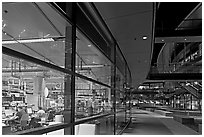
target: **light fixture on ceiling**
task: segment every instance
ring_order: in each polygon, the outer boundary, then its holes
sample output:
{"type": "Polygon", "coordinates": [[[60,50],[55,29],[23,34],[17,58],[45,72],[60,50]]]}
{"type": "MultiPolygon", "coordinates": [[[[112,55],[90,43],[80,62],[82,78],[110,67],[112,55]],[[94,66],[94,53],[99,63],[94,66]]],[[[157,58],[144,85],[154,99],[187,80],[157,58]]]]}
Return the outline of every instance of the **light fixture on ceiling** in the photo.
{"type": "Polygon", "coordinates": [[[98,68],[106,66],[103,64],[93,64],[91,65],[83,65],[82,68],[98,68]]]}
{"type": "Polygon", "coordinates": [[[2,44],[11,44],[24,43],[32,43],[45,42],[50,42],[55,40],[52,38],[43,38],[41,39],[30,39],[16,40],[4,40],[3,39],[2,44]]]}
{"type": "Polygon", "coordinates": [[[91,47],[90,43],[88,46],[89,47],[91,47]]]}
{"type": "Polygon", "coordinates": [[[143,40],[147,40],[147,36],[143,36],[143,40]]]}

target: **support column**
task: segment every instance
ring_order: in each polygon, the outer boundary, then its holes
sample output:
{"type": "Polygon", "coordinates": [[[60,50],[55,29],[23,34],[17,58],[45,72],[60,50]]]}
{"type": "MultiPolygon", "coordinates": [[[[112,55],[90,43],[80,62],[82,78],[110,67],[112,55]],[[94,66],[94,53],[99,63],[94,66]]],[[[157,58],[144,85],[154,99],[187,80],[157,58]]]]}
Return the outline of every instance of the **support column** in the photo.
{"type": "Polygon", "coordinates": [[[45,104],[44,94],[45,84],[44,78],[41,76],[37,76],[35,77],[34,78],[34,88],[33,97],[36,96],[38,97],[36,98],[38,98],[36,103],[34,102],[31,104],[35,103],[34,106],[35,104],[34,109],[35,109],[37,110],[39,105],[40,107],[44,108],[45,104]]]}
{"type": "MultiPolygon", "coordinates": [[[[72,121],[71,113],[72,113],[72,84],[71,86],[72,82],[72,78],[71,77],[73,76],[70,76],[66,74],[65,73],[64,80],[64,122],[67,123],[71,123],[72,121]]],[[[69,37],[71,34],[72,28],[70,27],[66,27],[66,32],[65,53],[65,67],[66,69],[70,69],[71,63],[71,52],[70,50],[72,46],[70,37],[69,37]]],[[[64,130],[64,134],[67,135],[71,135],[72,128],[68,127],[70,128],[65,128],[64,130]]]]}
{"type": "Polygon", "coordinates": [[[116,89],[115,91],[116,85],[116,45],[114,44],[112,45],[111,46],[111,58],[113,62],[113,65],[111,67],[111,87],[115,88],[113,89],[111,89],[111,99],[113,103],[111,104],[113,104],[113,108],[112,108],[114,113],[113,126],[114,124],[113,131],[114,136],[116,132],[116,113],[115,115],[116,109],[116,89]]]}
{"type": "MultiPolygon", "coordinates": [[[[124,100],[125,106],[125,110],[126,108],[125,115],[125,121],[126,123],[127,115],[127,110],[128,112],[127,108],[127,104],[126,103],[128,98],[127,89],[127,85],[128,87],[127,82],[127,70],[125,65],[125,87],[123,87],[125,91],[125,102],[124,100]]],[[[127,65],[127,64],[126,63],[126,65],[127,65]]]]}
{"type": "Polygon", "coordinates": [[[199,46],[199,56],[202,56],[202,42],[199,46]]]}
{"type": "Polygon", "coordinates": [[[186,98],[185,94],[183,94],[184,100],[184,108],[186,111],[186,98]]]}
{"type": "MultiPolygon", "coordinates": [[[[65,37],[65,69],[68,69],[72,71],[73,72],[75,72],[76,51],[76,20],[75,22],[76,12],[75,14],[76,3],[71,3],[67,2],[66,5],[66,11],[67,15],[71,15],[72,22],[73,22],[72,26],[69,25],[69,23],[66,27],[65,37]]],[[[64,123],[74,123],[75,119],[75,76],[73,75],[70,76],[66,74],[64,80],[65,81],[64,84],[64,123]]],[[[64,134],[67,135],[74,135],[74,125],[71,125],[73,126],[64,129],[64,134]]]]}
{"type": "Polygon", "coordinates": [[[190,100],[191,98],[191,111],[192,109],[192,103],[193,97],[191,93],[190,96],[191,94],[190,100]]]}

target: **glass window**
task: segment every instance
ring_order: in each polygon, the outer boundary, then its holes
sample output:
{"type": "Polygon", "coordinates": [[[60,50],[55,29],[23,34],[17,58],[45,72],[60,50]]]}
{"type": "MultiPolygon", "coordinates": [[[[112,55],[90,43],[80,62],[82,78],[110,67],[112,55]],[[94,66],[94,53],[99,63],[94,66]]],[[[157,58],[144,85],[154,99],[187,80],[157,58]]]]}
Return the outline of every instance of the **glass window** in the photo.
{"type": "Polygon", "coordinates": [[[75,135],[113,135],[114,133],[114,116],[112,115],[108,115],[110,116],[103,117],[96,120],[93,120],[82,124],[76,125],[75,126],[75,135]]]}
{"type": "Polygon", "coordinates": [[[76,72],[83,75],[93,79],[101,82],[108,85],[111,85],[111,67],[112,63],[96,48],[94,44],[90,42],[87,38],[78,31],[77,32],[77,46],[76,65],[76,72]]]}
{"type": "Polygon", "coordinates": [[[123,56],[122,56],[120,51],[118,47],[116,45],[116,65],[118,69],[123,76],[125,76],[125,72],[126,64],[124,58],[123,60],[123,56]]]}
{"type": "Polygon", "coordinates": [[[90,81],[85,80],[80,78],[76,78],[75,81],[75,93],[76,97],[75,102],[76,119],[78,119],[95,115],[107,113],[111,112],[112,110],[111,92],[109,88],[94,83],[90,81]]]}
{"type": "Polygon", "coordinates": [[[15,3],[8,3],[4,2],[2,8],[2,27],[3,25],[2,32],[2,45],[9,48],[20,52],[34,57],[56,65],[63,67],[65,66],[65,58],[70,59],[71,52],[69,52],[71,48],[70,44],[71,36],[71,25],[61,16],[52,8],[46,3],[27,3],[29,2],[24,3],[20,2],[15,3]],[[65,41],[65,35],[67,35],[66,42],[65,41]]]}
{"type": "Polygon", "coordinates": [[[4,132],[4,127],[9,127],[9,130],[5,130],[8,132],[15,132],[21,130],[22,126],[18,124],[13,121],[15,119],[18,121],[25,120],[21,117],[14,117],[19,115],[16,113],[21,113],[28,116],[26,120],[29,121],[29,125],[26,125],[27,129],[40,127],[43,126],[47,126],[61,122],[62,123],[68,116],[64,114],[65,108],[71,106],[67,104],[65,99],[70,95],[64,93],[69,91],[66,89],[65,82],[69,82],[70,76],[61,72],[35,64],[29,62],[22,59],[16,58],[3,54],[2,59],[2,104],[3,108],[2,111],[3,117],[2,116],[3,127],[3,133],[8,134],[4,132]]]}

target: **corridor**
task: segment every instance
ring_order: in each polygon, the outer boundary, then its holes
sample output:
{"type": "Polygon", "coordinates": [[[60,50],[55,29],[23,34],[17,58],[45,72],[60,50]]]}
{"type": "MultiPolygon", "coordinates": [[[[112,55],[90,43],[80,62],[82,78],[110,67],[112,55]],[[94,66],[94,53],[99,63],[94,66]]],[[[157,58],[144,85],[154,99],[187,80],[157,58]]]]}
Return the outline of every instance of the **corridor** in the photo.
{"type": "Polygon", "coordinates": [[[151,112],[139,109],[133,109],[132,112],[132,120],[131,124],[128,127],[123,133],[122,135],[197,135],[199,134],[195,131],[175,121],[174,121],[172,117],[168,117],[164,116],[151,112]]]}

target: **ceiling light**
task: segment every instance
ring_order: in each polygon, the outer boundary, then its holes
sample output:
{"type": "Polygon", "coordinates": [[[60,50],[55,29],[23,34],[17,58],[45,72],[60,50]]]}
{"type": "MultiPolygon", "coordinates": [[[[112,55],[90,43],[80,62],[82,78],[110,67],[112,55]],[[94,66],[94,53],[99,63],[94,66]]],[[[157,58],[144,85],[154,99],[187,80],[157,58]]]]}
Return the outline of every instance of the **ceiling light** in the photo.
{"type": "Polygon", "coordinates": [[[2,44],[10,44],[23,43],[31,43],[44,42],[54,41],[54,39],[50,38],[44,38],[42,39],[31,39],[17,40],[4,40],[3,39],[2,44]]]}
{"type": "Polygon", "coordinates": [[[147,36],[143,36],[143,40],[146,40],[147,38],[147,36]]]}
{"type": "Polygon", "coordinates": [[[88,45],[88,47],[91,47],[91,45],[88,45]]]}
{"type": "Polygon", "coordinates": [[[188,39],[183,39],[186,41],[188,39]]]}
{"type": "Polygon", "coordinates": [[[164,41],[163,39],[162,42],[164,41]]]}
{"type": "Polygon", "coordinates": [[[104,67],[104,65],[102,64],[95,64],[97,65],[91,64],[93,65],[83,65],[82,68],[97,68],[104,67]]]}

